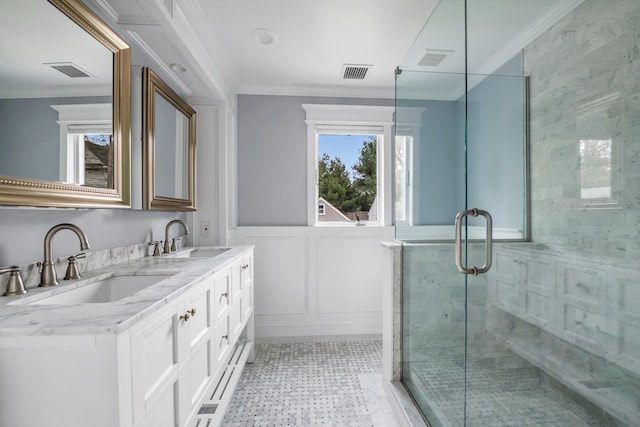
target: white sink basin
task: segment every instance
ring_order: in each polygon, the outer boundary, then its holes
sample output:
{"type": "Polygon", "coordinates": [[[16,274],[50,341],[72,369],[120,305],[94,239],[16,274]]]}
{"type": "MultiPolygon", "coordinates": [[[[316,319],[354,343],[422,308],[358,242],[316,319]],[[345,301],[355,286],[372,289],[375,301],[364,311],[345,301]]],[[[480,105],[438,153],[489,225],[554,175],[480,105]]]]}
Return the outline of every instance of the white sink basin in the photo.
{"type": "Polygon", "coordinates": [[[190,250],[186,250],[182,252],[172,255],[177,258],[207,257],[208,258],[215,257],[226,252],[232,248],[226,247],[197,247],[190,250]]]}
{"type": "Polygon", "coordinates": [[[175,274],[175,272],[163,272],[163,274],[158,274],[114,275],[96,281],[92,281],[86,284],[76,288],[72,288],[66,291],[27,303],[32,305],[43,304],[63,305],[68,304],[103,303],[107,303],[117,301],[126,297],[130,296],[139,291],[157,283],[175,274]]]}

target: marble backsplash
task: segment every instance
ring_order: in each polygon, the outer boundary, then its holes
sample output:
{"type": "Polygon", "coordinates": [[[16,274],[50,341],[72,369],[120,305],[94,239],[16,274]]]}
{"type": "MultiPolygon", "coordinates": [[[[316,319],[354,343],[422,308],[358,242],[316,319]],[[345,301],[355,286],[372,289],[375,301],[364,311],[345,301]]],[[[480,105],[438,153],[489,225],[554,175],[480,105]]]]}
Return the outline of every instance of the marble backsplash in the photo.
{"type": "MultiPolygon", "coordinates": [[[[79,271],[81,275],[86,272],[124,262],[147,256],[153,255],[153,246],[146,242],[126,246],[93,251],[86,251],[86,257],[78,259],[76,262],[79,271]]],[[[37,264],[43,260],[39,260],[35,262],[24,264],[19,264],[20,272],[25,288],[29,289],[38,287],[40,280],[40,275],[41,269],[37,264]]],[[[67,256],[63,256],[53,260],[58,279],[58,281],[62,281],[66,271],[68,263],[67,256]]],[[[0,296],[5,291],[9,276],[7,273],[0,276],[0,296]]],[[[181,239],[175,242],[179,249],[182,245],[181,239]]]]}

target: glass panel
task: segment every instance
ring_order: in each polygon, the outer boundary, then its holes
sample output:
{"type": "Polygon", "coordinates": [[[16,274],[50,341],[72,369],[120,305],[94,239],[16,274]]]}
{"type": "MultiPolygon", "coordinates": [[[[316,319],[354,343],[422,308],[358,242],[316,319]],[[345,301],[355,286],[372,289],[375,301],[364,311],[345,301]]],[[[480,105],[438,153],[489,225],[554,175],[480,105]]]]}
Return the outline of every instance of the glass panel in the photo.
{"type": "Polygon", "coordinates": [[[402,374],[404,383],[432,427],[464,425],[465,362],[465,297],[464,278],[455,268],[453,261],[454,246],[450,243],[430,245],[403,243],[403,355],[402,374]]]}
{"type": "Polygon", "coordinates": [[[403,60],[402,71],[396,78],[396,130],[395,211],[396,237],[403,242],[403,321],[402,374],[403,382],[432,427],[464,425],[465,389],[465,279],[456,269],[454,261],[454,245],[450,243],[423,243],[430,241],[452,241],[454,237],[454,220],[457,212],[465,208],[465,82],[464,0],[441,0],[403,60]]]}
{"type": "MultiPolygon", "coordinates": [[[[396,184],[405,188],[403,207],[410,209],[405,211],[403,220],[399,219],[396,209],[396,238],[405,241],[452,241],[454,237],[453,224],[455,216],[465,205],[464,170],[465,166],[464,133],[464,74],[448,73],[434,73],[419,71],[402,71],[396,82],[396,143],[399,139],[404,145],[396,145],[396,153],[400,147],[412,154],[405,170],[395,169],[396,184]]],[[[396,192],[396,197],[403,193],[396,192]]]]}
{"type": "MultiPolygon", "coordinates": [[[[527,238],[526,155],[526,107],[525,90],[526,80],[520,76],[513,76],[521,69],[522,57],[517,55],[491,75],[468,74],[467,115],[467,181],[468,207],[486,210],[493,216],[493,239],[510,240],[518,240],[527,238]]],[[[468,217],[468,230],[470,239],[485,239],[485,220],[481,217],[474,218],[468,217]]]]}
{"type": "Polygon", "coordinates": [[[401,207],[405,208],[403,220],[398,219],[399,210],[396,206],[396,236],[406,242],[403,246],[403,382],[432,426],[464,425],[465,292],[464,276],[457,272],[454,262],[454,245],[450,243],[431,244],[417,243],[432,240],[452,240],[454,235],[453,224],[456,213],[464,208],[464,90],[464,74],[450,73],[432,73],[405,70],[396,79],[396,154],[404,158],[395,164],[405,166],[396,168],[396,185],[405,188],[401,207]]]}

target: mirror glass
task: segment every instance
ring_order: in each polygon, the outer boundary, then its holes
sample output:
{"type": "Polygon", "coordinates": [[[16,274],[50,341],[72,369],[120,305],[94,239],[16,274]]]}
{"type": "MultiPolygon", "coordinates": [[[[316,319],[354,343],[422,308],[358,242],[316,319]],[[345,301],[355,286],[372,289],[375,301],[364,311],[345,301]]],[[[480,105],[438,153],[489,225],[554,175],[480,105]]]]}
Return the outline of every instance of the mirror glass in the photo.
{"type": "Polygon", "coordinates": [[[155,193],[159,196],[180,199],[189,199],[189,117],[176,108],[159,93],[154,93],[155,115],[154,121],[155,125],[154,139],[155,151],[155,193]]]}
{"type": "Polygon", "coordinates": [[[195,129],[196,112],[186,102],[150,69],[143,68],[144,101],[143,110],[144,131],[143,156],[143,200],[145,209],[186,211],[195,210],[195,146],[196,142],[195,129]]]}
{"type": "Polygon", "coordinates": [[[125,181],[127,162],[128,129],[124,133],[129,118],[121,118],[121,113],[128,113],[128,46],[82,3],[75,0],[23,0],[4,2],[0,20],[0,186],[0,204],[19,205],[84,207],[99,206],[127,207],[128,185],[125,181]],[[120,103],[114,106],[114,93],[120,103]]]}

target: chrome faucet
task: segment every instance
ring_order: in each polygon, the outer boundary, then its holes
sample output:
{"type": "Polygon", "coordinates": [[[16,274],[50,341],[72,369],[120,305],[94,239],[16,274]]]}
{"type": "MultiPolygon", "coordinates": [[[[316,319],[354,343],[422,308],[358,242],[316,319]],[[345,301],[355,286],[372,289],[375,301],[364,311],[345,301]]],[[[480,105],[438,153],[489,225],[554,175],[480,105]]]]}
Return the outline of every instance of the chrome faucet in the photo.
{"type": "Polygon", "coordinates": [[[90,249],[86,234],[76,225],[67,223],[62,223],[51,228],[46,234],[44,242],[44,260],[41,265],[42,266],[41,279],[39,286],[44,287],[58,285],[59,283],[56,276],[56,272],[52,260],[52,239],[57,232],[63,229],[67,229],[76,233],[80,240],[81,251],[90,249]]]}
{"type": "Polygon", "coordinates": [[[187,225],[184,221],[177,219],[174,220],[170,221],[167,225],[165,229],[165,235],[164,248],[163,253],[170,253],[173,249],[175,252],[175,245],[174,243],[174,248],[172,249],[169,243],[169,230],[172,224],[178,223],[182,225],[184,229],[185,235],[189,235],[189,229],[187,225]]]}

